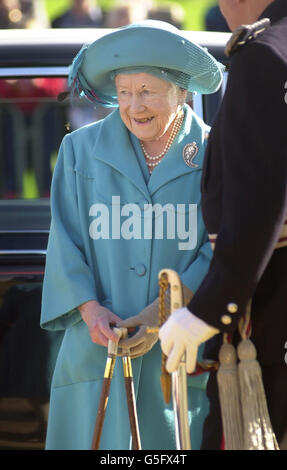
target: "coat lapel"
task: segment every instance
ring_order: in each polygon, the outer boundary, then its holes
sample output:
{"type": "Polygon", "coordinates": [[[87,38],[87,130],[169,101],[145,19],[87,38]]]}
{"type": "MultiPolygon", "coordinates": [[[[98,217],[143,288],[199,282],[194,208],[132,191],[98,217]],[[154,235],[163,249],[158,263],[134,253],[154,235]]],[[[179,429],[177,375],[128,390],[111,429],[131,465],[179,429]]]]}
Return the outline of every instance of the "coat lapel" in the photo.
{"type": "MultiPolygon", "coordinates": [[[[173,180],[182,176],[202,169],[202,162],[205,146],[205,141],[206,137],[202,129],[202,121],[200,126],[199,119],[189,107],[185,105],[185,118],[183,123],[183,127],[179,135],[167,154],[152,173],[148,183],[148,188],[151,196],[163,186],[173,180]],[[195,141],[198,147],[198,151],[193,160],[196,167],[191,167],[186,164],[183,158],[184,147],[195,141]]],[[[209,130],[208,126],[206,126],[206,130],[209,130]]]]}
{"type": "MultiPolygon", "coordinates": [[[[168,153],[154,170],[150,177],[147,186],[130,140],[128,132],[120,117],[118,109],[102,121],[100,131],[94,149],[95,158],[100,161],[110,166],[130,180],[137,189],[148,199],[163,186],[170,181],[189,173],[202,169],[202,162],[205,145],[205,137],[202,122],[188,106],[185,106],[185,117],[182,130],[168,153]],[[195,141],[198,147],[198,151],[192,162],[199,166],[193,167],[189,167],[185,162],[183,158],[184,146],[195,141]]],[[[205,126],[208,132],[208,126],[205,126]]]]}
{"type": "Polygon", "coordinates": [[[146,198],[150,198],[148,190],[139,164],[130,141],[128,132],[120,117],[118,109],[102,121],[101,128],[94,149],[95,158],[103,163],[112,167],[116,171],[122,174],[126,178],[130,180],[133,184],[146,198]]]}

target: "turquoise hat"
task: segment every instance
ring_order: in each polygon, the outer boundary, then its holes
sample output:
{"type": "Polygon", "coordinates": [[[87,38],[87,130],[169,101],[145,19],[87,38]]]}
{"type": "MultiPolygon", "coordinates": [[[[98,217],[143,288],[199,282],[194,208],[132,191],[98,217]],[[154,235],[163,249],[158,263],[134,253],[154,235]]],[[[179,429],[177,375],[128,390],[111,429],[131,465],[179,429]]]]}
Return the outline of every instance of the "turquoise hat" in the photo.
{"type": "Polygon", "coordinates": [[[215,59],[206,49],[191,41],[180,30],[166,22],[151,20],[146,20],[140,23],[131,24],[103,36],[91,44],[83,46],[71,64],[68,81],[69,88],[73,94],[78,94],[87,98],[95,104],[97,103],[103,106],[117,106],[117,97],[114,79],[117,73],[139,72],[141,71],[153,74],[174,83],[180,87],[192,92],[197,92],[203,94],[213,93],[218,90],[222,82],[224,66],[215,59]]]}

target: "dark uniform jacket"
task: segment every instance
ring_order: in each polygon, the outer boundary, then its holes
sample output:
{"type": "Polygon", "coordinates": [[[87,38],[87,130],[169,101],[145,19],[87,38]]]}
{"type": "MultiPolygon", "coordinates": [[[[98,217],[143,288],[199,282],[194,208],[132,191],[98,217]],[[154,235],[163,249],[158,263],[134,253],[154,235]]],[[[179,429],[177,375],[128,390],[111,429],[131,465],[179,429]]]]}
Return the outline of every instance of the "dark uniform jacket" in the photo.
{"type": "MultiPolygon", "coordinates": [[[[274,249],[287,215],[287,1],[275,0],[263,13],[261,18],[270,18],[271,26],[238,48],[231,58],[231,66],[225,95],[209,137],[209,143],[205,157],[202,190],[204,220],[210,234],[217,234],[216,247],[209,271],[188,307],[197,316],[209,324],[236,337],[239,319],[245,311],[248,301],[252,297],[252,333],[251,337],[257,349],[258,361],[264,364],[284,363],[287,344],[287,247],[274,249]]],[[[222,335],[217,335],[207,343],[207,349],[215,355],[218,347],[222,342],[222,335]]]]}

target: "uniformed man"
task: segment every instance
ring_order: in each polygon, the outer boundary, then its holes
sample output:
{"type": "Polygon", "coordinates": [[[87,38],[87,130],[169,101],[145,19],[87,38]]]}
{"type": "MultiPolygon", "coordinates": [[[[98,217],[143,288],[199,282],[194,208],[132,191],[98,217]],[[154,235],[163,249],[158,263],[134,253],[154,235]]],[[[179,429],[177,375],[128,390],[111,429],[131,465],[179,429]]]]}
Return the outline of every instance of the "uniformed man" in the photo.
{"type": "MultiPolygon", "coordinates": [[[[198,345],[206,341],[206,349],[214,358],[222,341],[222,333],[230,333],[235,344],[239,320],[245,314],[248,302],[251,298],[251,339],[257,348],[257,358],[261,366],[270,418],[279,444],[287,428],[287,363],[286,358],[287,336],[287,131],[287,0],[219,0],[220,7],[233,33],[226,50],[231,59],[231,66],[225,95],[210,135],[205,160],[202,184],[203,210],[206,226],[215,244],[214,256],[208,273],[188,306],[175,312],[162,327],[159,334],[163,351],[168,357],[167,367],[170,372],[176,369],[183,351],[187,354],[187,369],[190,373],[194,370],[198,345]]],[[[208,386],[208,393],[210,401],[210,414],[206,422],[202,449],[220,449],[222,434],[217,386],[215,374],[211,374],[208,386]]]]}

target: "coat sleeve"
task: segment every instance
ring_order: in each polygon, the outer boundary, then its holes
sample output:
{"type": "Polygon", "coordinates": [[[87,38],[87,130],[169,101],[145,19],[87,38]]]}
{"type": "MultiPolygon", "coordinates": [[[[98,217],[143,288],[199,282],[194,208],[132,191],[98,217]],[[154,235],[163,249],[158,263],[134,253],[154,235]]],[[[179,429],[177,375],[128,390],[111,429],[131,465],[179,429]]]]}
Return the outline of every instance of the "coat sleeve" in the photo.
{"type": "MultiPolygon", "coordinates": [[[[181,274],[181,279],[182,283],[188,287],[194,294],[201,284],[208,270],[213,254],[211,246],[205,225],[204,225],[202,213],[201,204],[198,207],[199,212],[198,216],[197,229],[197,242],[199,246],[198,252],[196,257],[186,270],[181,274]]],[[[207,144],[207,139],[210,132],[210,126],[208,126],[204,123],[201,124],[204,126],[204,141],[203,143],[206,150],[207,144]]]]}
{"type": "MultiPolygon", "coordinates": [[[[208,158],[221,159],[223,178],[222,182],[221,219],[213,258],[208,272],[197,292],[188,307],[194,314],[222,331],[231,332],[237,328],[239,318],[244,314],[248,301],[252,296],[270,260],[287,212],[287,174],[286,129],[287,106],[284,100],[284,84],[286,80],[286,65],[267,45],[254,43],[244,47],[234,58],[227,88],[217,127],[217,135],[211,137],[220,139],[221,155],[212,155],[213,148],[211,144],[208,158]],[[237,304],[239,310],[231,316],[232,322],[225,326],[222,322],[222,315],[229,314],[228,307],[229,302],[237,304]]],[[[207,195],[209,190],[207,181],[207,195]]]]}
{"type": "Polygon", "coordinates": [[[198,251],[198,254],[194,261],[191,263],[187,270],[182,273],[180,277],[183,284],[187,286],[193,293],[195,293],[203,280],[209,268],[209,266],[212,256],[212,251],[210,243],[206,234],[202,243],[198,251]]]}
{"type": "Polygon", "coordinates": [[[65,329],[82,320],[77,306],[89,300],[97,300],[96,290],[93,275],[86,261],[77,200],[76,178],[74,168],[74,155],[71,135],[67,134],[64,138],[61,145],[53,177],[51,192],[51,225],[48,243],[45,273],[43,285],[41,320],[41,326],[46,329],[55,330],[65,329]]]}
{"type": "MultiPolygon", "coordinates": [[[[201,203],[198,207],[197,234],[197,243],[199,247],[197,255],[193,262],[189,266],[181,275],[181,279],[182,283],[190,289],[194,294],[201,284],[209,268],[210,263],[213,255],[211,245],[209,241],[207,231],[203,221],[201,203]]],[[[207,138],[210,132],[210,127],[203,123],[202,122],[202,126],[204,126],[204,141],[203,143],[205,149],[207,145],[207,138]]]]}

